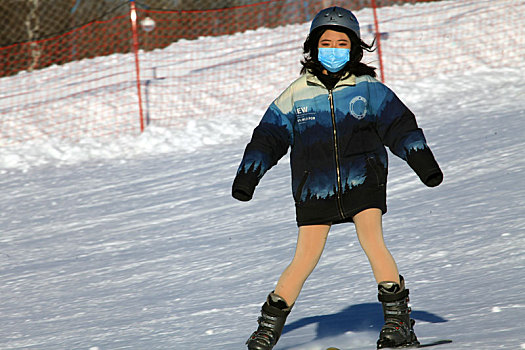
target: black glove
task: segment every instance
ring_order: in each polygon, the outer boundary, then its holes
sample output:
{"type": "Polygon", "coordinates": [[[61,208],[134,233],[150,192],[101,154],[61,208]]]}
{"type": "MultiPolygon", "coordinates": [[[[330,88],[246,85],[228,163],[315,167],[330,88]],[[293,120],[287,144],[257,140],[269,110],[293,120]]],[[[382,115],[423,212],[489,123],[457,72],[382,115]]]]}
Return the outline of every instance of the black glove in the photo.
{"type": "Polygon", "coordinates": [[[248,174],[244,173],[238,173],[233,182],[232,189],[232,196],[236,199],[240,201],[248,201],[252,199],[255,188],[258,183],[258,179],[252,173],[248,174]]]}
{"type": "Polygon", "coordinates": [[[232,188],[232,196],[236,199],[240,201],[248,201],[252,199],[253,195],[253,191],[250,193],[244,189],[236,188],[232,188]]]}
{"type": "Polygon", "coordinates": [[[429,187],[435,187],[439,185],[443,180],[443,173],[440,171],[430,175],[425,179],[424,184],[429,187]]]}

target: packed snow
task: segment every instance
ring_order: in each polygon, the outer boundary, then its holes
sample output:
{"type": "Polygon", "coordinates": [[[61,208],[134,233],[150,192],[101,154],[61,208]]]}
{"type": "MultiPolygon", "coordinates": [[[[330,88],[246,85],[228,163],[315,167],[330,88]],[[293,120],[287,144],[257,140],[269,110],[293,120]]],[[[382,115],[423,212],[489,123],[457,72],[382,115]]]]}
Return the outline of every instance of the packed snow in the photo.
{"type": "MultiPolygon", "coordinates": [[[[93,138],[70,144],[55,140],[38,141],[0,150],[0,281],[0,349],[244,349],[244,342],[255,328],[260,307],[293,255],[297,232],[287,156],[263,178],[251,202],[241,203],[230,197],[231,184],[250,134],[262,115],[251,112],[245,120],[191,120],[177,127],[151,127],[138,137],[124,136],[107,143],[93,138]]],[[[389,212],[384,216],[385,237],[410,290],[416,334],[423,343],[446,338],[454,341],[435,349],[525,349],[525,300],[522,291],[525,280],[525,179],[524,172],[525,64],[490,67],[476,60],[475,65],[461,74],[441,73],[414,81],[393,80],[387,83],[414,112],[446,177],[438,188],[426,188],[405,163],[391,154],[388,195],[389,212]]],[[[342,349],[374,349],[382,319],[381,307],[376,298],[376,286],[366,256],[362,252],[351,224],[333,226],[321,261],[305,285],[275,350],[323,350],[333,345],[342,349]]],[[[269,65],[277,66],[283,55],[266,56],[269,65]]],[[[278,36],[287,28],[297,31],[297,25],[274,29],[278,36]]],[[[281,92],[275,88],[269,101],[281,92]]],[[[264,29],[269,37],[275,31],[264,29]]]]}

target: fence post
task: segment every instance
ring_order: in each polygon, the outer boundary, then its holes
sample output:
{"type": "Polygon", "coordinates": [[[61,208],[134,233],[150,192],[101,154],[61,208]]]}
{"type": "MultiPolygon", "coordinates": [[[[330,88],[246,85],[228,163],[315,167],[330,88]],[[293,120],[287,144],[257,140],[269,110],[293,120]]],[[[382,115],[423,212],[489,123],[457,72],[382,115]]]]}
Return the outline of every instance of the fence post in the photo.
{"type": "Polygon", "coordinates": [[[139,53],[138,55],[139,47],[138,35],[137,20],[137,14],[136,9],[135,0],[130,0],[130,16],[132,28],[133,44],[133,48],[135,59],[136,81],[138,97],[139,108],[140,122],[140,128],[141,134],[144,130],[144,120],[142,103],[141,82],[140,78],[140,74],[139,53]]]}
{"type": "Polygon", "coordinates": [[[39,0],[31,0],[28,2],[32,3],[30,10],[26,19],[25,23],[27,30],[28,37],[28,41],[30,41],[31,54],[32,58],[31,64],[28,68],[29,73],[30,72],[37,68],[38,68],[41,51],[38,40],[40,39],[40,18],[38,14],[39,0]]]}
{"type": "Polygon", "coordinates": [[[383,65],[382,55],[381,44],[381,33],[379,29],[379,24],[376,7],[377,9],[376,1],[372,0],[373,14],[374,18],[375,32],[375,37],[377,44],[378,57],[379,61],[380,70],[381,78],[382,82],[385,82],[384,70],[383,65]]]}

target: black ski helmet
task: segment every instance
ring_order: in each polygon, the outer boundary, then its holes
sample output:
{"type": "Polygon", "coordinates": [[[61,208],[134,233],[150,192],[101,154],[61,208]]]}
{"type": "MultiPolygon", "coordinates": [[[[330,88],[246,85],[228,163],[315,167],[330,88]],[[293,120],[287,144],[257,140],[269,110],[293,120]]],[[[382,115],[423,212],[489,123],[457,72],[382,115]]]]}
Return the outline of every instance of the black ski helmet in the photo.
{"type": "Polygon", "coordinates": [[[321,10],[314,18],[311,24],[310,33],[316,29],[320,27],[329,26],[336,26],[346,28],[354,32],[360,40],[360,31],[359,24],[357,19],[352,12],[341,7],[334,6],[321,10]]]}

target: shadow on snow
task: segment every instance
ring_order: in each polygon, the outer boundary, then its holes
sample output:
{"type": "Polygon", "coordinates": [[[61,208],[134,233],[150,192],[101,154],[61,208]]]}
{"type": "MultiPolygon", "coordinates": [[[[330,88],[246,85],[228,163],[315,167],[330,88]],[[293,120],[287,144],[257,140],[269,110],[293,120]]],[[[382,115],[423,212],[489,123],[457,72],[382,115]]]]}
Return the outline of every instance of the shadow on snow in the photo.
{"type": "MultiPolygon", "coordinates": [[[[314,340],[318,340],[323,338],[339,336],[347,332],[374,332],[379,333],[384,322],[383,317],[382,308],[380,303],[362,303],[364,304],[351,305],[337,313],[303,318],[286,325],[283,330],[283,334],[290,332],[296,329],[314,324],[316,324],[316,336],[314,340]]],[[[435,314],[424,311],[419,311],[415,310],[411,312],[411,319],[433,323],[440,323],[447,322],[447,320],[435,314]]]]}

